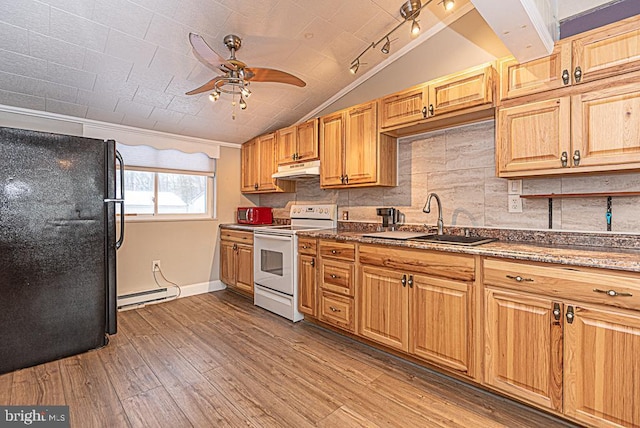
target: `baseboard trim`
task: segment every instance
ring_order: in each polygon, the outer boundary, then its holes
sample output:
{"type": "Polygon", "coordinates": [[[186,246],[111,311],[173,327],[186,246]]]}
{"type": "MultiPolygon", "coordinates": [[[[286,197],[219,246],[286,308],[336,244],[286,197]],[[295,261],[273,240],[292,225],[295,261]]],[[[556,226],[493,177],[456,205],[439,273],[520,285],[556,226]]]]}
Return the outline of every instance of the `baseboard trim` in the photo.
{"type": "Polygon", "coordinates": [[[156,290],[147,290],[123,296],[118,296],[118,310],[122,311],[132,309],[143,307],[147,305],[161,303],[173,300],[177,298],[182,298],[226,289],[226,285],[219,280],[180,286],[180,292],[179,297],[177,288],[170,285],[163,289],[165,298],[160,299],[154,298],[148,301],[140,301],[139,297],[136,301],[132,301],[130,296],[143,296],[148,293],[151,296],[158,296],[158,293],[152,293],[156,290]]]}

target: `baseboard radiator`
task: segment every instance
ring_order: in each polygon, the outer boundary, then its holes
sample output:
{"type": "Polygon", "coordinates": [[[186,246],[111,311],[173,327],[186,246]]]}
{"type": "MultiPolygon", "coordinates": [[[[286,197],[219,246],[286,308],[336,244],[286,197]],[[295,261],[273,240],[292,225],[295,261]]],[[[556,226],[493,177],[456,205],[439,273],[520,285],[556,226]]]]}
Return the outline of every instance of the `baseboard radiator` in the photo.
{"type": "Polygon", "coordinates": [[[166,287],[157,289],[118,296],[117,303],[118,301],[118,309],[125,309],[151,303],[156,303],[175,296],[169,293],[166,287]]]}

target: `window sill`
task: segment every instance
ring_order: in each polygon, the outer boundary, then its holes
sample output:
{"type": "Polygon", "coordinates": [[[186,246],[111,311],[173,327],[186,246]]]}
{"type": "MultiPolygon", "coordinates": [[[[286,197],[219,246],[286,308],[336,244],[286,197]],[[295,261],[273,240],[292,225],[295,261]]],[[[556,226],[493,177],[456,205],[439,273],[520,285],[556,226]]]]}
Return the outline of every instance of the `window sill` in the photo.
{"type": "MultiPolygon", "coordinates": [[[[135,223],[158,222],[181,222],[204,221],[218,221],[218,220],[209,216],[183,216],[177,215],[173,216],[169,215],[157,216],[145,216],[125,215],[125,223],[135,223]]],[[[118,221],[121,216],[117,215],[118,221]]]]}

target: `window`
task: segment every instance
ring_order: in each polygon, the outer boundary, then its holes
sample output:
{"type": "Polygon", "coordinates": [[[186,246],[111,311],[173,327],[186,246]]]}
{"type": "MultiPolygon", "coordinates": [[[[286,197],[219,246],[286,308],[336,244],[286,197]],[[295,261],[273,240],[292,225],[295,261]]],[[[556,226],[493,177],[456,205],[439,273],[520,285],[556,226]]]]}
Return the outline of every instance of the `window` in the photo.
{"type": "MultiPolygon", "coordinates": [[[[125,215],[143,218],[167,219],[174,218],[213,218],[213,193],[215,162],[203,153],[189,154],[171,150],[159,150],[146,146],[128,146],[117,144],[124,160],[125,215]]],[[[117,175],[117,187],[121,186],[117,175]]]]}

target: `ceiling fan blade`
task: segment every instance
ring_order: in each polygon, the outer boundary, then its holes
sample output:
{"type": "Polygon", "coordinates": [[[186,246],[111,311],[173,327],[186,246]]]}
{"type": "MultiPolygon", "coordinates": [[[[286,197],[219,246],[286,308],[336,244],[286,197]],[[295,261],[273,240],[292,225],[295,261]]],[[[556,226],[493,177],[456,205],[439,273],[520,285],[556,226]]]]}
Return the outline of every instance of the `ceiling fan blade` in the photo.
{"type": "Polygon", "coordinates": [[[201,86],[197,88],[186,93],[186,95],[191,95],[212,91],[214,88],[217,81],[223,78],[222,76],[218,76],[201,86]]]}
{"type": "Polygon", "coordinates": [[[222,57],[209,46],[201,36],[195,33],[189,33],[189,39],[196,56],[199,60],[210,68],[212,68],[216,71],[226,72],[229,70],[236,70],[236,66],[222,57]]]}
{"type": "Polygon", "coordinates": [[[244,68],[247,72],[254,75],[248,79],[252,81],[267,82],[273,82],[289,84],[301,87],[307,86],[305,82],[299,78],[291,74],[279,70],[264,68],[244,68]]]}

